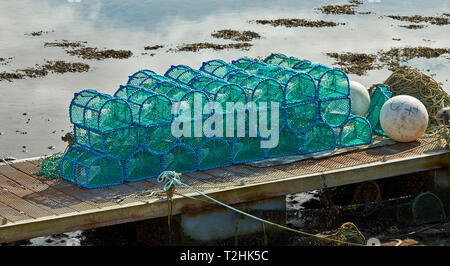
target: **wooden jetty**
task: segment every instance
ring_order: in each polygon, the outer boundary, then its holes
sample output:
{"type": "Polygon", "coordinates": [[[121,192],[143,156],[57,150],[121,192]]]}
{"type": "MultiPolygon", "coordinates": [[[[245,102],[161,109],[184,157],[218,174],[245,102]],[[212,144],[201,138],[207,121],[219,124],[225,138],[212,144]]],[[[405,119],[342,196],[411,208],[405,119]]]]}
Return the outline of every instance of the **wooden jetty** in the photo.
{"type": "MultiPolygon", "coordinates": [[[[318,154],[307,157],[293,157],[286,163],[267,161],[262,164],[243,164],[182,175],[183,182],[224,203],[232,205],[278,197],[289,194],[355,183],[423,171],[436,169],[444,173],[449,184],[449,176],[450,150],[444,148],[432,137],[424,137],[415,142],[407,143],[393,143],[389,145],[376,145],[356,148],[328,154],[318,154]]],[[[87,229],[167,216],[167,200],[163,193],[150,193],[161,191],[162,185],[153,179],[98,189],[85,189],[61,179],[50,180],[34,174],[39,171],[37,157],[0,165],[0,218],[2,222],[0,226],[0,243],[3,243],[64,232],[87,229]]],[[[193,213],[218,206],[210,202],[203,200],[202,196],[182,187],[177,187],[173,202],[173,214],[193,213]]]]}

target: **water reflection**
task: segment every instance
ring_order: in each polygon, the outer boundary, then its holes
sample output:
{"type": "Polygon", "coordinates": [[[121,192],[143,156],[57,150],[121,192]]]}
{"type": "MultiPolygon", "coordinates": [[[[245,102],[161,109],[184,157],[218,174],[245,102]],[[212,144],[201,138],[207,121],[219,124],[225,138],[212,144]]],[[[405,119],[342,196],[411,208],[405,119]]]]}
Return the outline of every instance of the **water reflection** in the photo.
{"type": "MultiPolygon", "coordinates": [[[[86,73],[52,74],[42,78],[8,81],[0,81],[0,133],[0,154],[23,158],[64,150],[65,144],[59,138],[70,129],[68,107],[74,92],[90,88],[111,94],[127,80],[127,76],[145,67],[162,74],[172,65],[185,64],[198,69],[203,61],[218,58],[229,61],[245,56],[251,57],[266,56],[272,52],[279,52],[332,66],[333,60],[324,54],[328,52],[358,52],[373,53],[381,49],[386,50],[393,46],[400,47],[408,46],[450,47],[449,25],[443,26],[430,25],[422,30],[412,30],[399,27],[405,23],[379,16],[392,14],[411,15],[439,15],[450,12],[450,4],[447,0],[410,1],[381,0],[381,2],[367,2],[358,7],[358,11],[372,11],[367,15],[324,15],[313,9],[328,4],[345,4],[347,1],[327,1],[319,0],[309,1],[287,0],[278,1],[210,0],[185,1],[175,0],[128,1],[94,0],[87,1],[47,0],[35,1],[31,0],[11,1],[0,1],[0,57],[15,57],[6,65],[0,65],[0,72],[42,64],[46,60],[62,60],[88,63],[92,69],[86,73]],[[227,43],[234,41],[215,39],[210,35],[214,31],[228,28],[239,30],[251,30],[259,33],[263,38],[251,41],[253,45],[249,51],[235,50],[202,50],[198,53],[188,52],[175,53],[166,51],[184,43],[204,42],[227,43]],[[44,43],[63,40],[86,41],[93,47],[131,50],[134,55],[127,60],[84,60],[66,54],[63,48],[55,47],[44,47],[44,43]],[[254,24],[247,21],[257,19],[274,19],[279,18],[294,18],[317,19],[347,23],[336,27],[324,28],[288,28],[254,24]],[[165,47],[154,51],[155,55],[144,54],[144,46],[161,44],[165,47]],[[29,36],[24,34],[41,30],[50,32],[37,36],[29,36]],[[55,146],[56,150],[49,150],[48,146],[55,146]],[[401,38],[400,42],[391,38],[401,38]]],[[[411,61],[412,65],[436,73],[436,80],[443,83],[446,90],[450,91],[447,72],[450,61],[444,57],[434,60],[424,59],[411,61]]],[[[385,70],[375,70],[362,77],[350,74],[350,78],[358,80],[367,85],[384,81],[392,72],[385,70]]]]}

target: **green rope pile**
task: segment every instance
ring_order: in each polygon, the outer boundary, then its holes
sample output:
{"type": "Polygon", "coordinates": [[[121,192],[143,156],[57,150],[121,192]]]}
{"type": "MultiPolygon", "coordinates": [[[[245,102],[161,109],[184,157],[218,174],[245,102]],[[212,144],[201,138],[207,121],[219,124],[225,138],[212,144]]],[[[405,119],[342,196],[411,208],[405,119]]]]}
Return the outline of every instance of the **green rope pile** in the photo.
{"type": "Polygon", "coordinates": [[[48,179],[55,179],[60,178],[60,164],[62,157],[65,153],[56,153],[44,158],[39,164],[38,167],[40,168],[39,172],[33,174],[46,177],[48,179]]]}

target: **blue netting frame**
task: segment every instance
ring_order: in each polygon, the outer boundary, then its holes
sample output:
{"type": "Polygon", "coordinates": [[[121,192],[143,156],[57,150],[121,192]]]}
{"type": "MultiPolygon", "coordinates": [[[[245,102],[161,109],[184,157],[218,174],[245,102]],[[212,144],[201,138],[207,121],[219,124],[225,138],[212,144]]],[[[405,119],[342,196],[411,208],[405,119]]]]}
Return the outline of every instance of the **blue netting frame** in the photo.
{"type": "MultiPolygon", "coordinates": [[[[190,87],[176,82],[174,80],[164,76],[159,75],[152,71],[148,70],[141,70],[132,75],[127,83],[129,85],[136,87],[141,88],[160,94],[165,95],[169,98],[174,101],[179,101],[182,95],[187,92],[191,90],[190,87]],[[132,77],[137,76],[137,79],[132,77]]],[[[129,95],[128,94],[119,93],[119,97],[128,99],[129,95]]]]}
{"type": "Polygon", "coordinates": [[[251,100],[257,102],[262,99],[268,102],[271,100],[278,98],[278,102],[283,106],[285,105],[286,94],[285,87],[276,80],[271,78],[267,78],[252,74],[224,61],[215,59],[203,63],[200,71],[220,78],[224,78],[227,82],[239,85],[251,91],[251,100]],[[217,72],[222,69],[226,70],[220,72],[220,76],[217,72]],[[262,94],[258,92],[260,91],[264,92],[262,94]],[[235,77],[240,76],[239,79],[235,77]],[[262,95],[263,97],[258,97],[262,95]]]}
{"type": "Polygon", "coordinates": [[[277,146],[278,147],[270,148],[265,148],[265,158],[274,158],[287,156],[296,155],[302,152],[302,146],[301,148],[302,141],[299,136],[296,132],[285,125],[283,125],[279,130],[279,142],[277,146]],[[281,142],[287,140],[286,138],[282,138],[282,134],[286,134],[284,133],[289,132],[295,138],[294,142],[290,141],[287,143],[285,143],[284,147],[280,146],[281,142]],[[279,152],[275,154],[271,154],[271,152],[277,150],[277,149],[281,149],[281,151],[276,151],[279,152]]]}
{"type": "Polygon", "coordinates": [[[69,114],[71,123],[75,125],[81,126],[100,133],[122,128],[127,128],[133,124],[133,117],[131,108],[128,102],[122,98],[116,97],[93,90],[84,90],[74,94],[74,97],[71,102],[69,108],[69,114]],[[119,114],[122,119],[115,119],[119,114]],[[106,124],[111,121],[111,124],[106,124]]]}
{"type": "Polygon", "coordinates": [[[140,140],[140,145],[146,149],[146,150],[155,155],[164,155],[168,153],[173,149],[176,144],[180,142],[180,140],[172,135],[170,131],[171,131],[171,122],[166,124],[161,124],[156,126],[142,127],[142,137],[140,140]]]}
{"type": "Polygon", "coordinates": [[[344,97],[349,96],[350,92],[348,75],[341,70],[329,67],[322,64],[316,63],[312,63],[307,60],[302,60],[292,57],[288,57],[284,55],[280,54],[272,54],[263,61],[271,65],[276,65],[289,66],[282,64],[288,60],[292,60],[298,62],[305,61],[305,63],[300,64],[295,64],[292,68],[298,71],[306,73],[313,77],[317,81],[318,98],[323,99],[339,97],[344,97]],[[342,91],[336,89],[336,84],[342,89],[342,91]],[[275,58],[280,56],[281,60],[275,60],[275,58]],[[327,82],[331,82],[331,85],[325,83],[327,82]],[[331,76],[332,81],[329,80],[331,76]]]}
{"type": "Polygon", "coordinates": [[[361,145],[364,145],[372,143],[372,138],[373,136],[372,131],[372,127],[370,123],[366,118],[359,116],[351,115],[345,124],[341,125],[339,128],[339,132],[337,145],[340,147],[349,147],[361,145]],[[357,119],[360,124],[362,123],[364,127],[364,128],[356,130],[356,128],[354,132],[356,134],[356,138],[353,138],[353,140],[357,140],[350,144],[343,144],[343,135],[345,126],[347,126],[350,122],[355,121],[356,121],[357,119]]]}
{"type": "Polygon", "coordinates": [[[201,72],[190,67],[185,65],[173,65],[165,72],[164,76],[184,85],[189,86],[192,79],[198,76],[202,76],[206,75],[202,73],[201,72]]]}
{"type": "Polygon", "coordinates": [[[287,57],[286,55],[279,53],[273,53],[266,58],[265,58],[264,62],[268,64],[274,65],[278,65],[290,68],[299,69],[305,69],[309,68],[312,63],[308,60],[304,60],[298,59],[294,57],[287,57]]]}
{"type": "MultiPolygon", "coordinates": [[[[325,151],[330,151],[335,149],[337,145],[337,138],[334,129],[329,124],[321,122],[318,122],[313,125],[303,134],[303,138],[301,144],[302,144],[302,148],[301,153],[306,154],[325,151]],[[328,131],[329,134],[332,135],[332,138],[320,138],[320,136],[314,136],[313,134],[312,139],[313,139],[317,142],[325,140],[331,141],[331,145],[329,145],[326,142],[324,148],[319,148],[307,149],[306,146],[307,144],[311,143],[311,142],[307,140],[309,133],[319,127],[321,127],[328,131]]],[[[323,142],[320,144],[324,144],[323,142]]]]}
{"type": "MultiPolygon", "coordinates": [[[[60,163],[61,175],[62,178],[78,185],[89,189],[112,186],[115,185],[122,184],[124,181],[123,169],[120,160],[114,157],[100,153],[98,153],[92,150],[84,148],[80,146],[74,145],[69,148],[62,158],[60,163]],[[93,185],[89,185],[90,183],[88,179],[92,165],[101,160],[107,160],[116,167],[110,172],[118,175],[114,178],[111,176],[106,180],[111,179],[110,182],[105,182],[101,184],[93,185]],[[89,163],[80,162],[81,158],[86,156],[91,156],[89,163]],[[81,176],[78,178],[77,170],[81,170],[79,169],[84,170],[81,176]],[[71,174],[73,176],[67,176],[67,174],[71,174]],[[70,156],[75,156],[74,158],[70,158],[70,156]]],[[[106,169],[100,169],[103,171],[106,169]]]]}
{"type": "MultiPolygon", "coordinates": [[[[238,160],[236,158],[238,151],[238,145],[242,143],[241,142],[240,140],[244,141],[251,140],[256,140],[256,144],[259,145],[262,140],[263,140],[259,135],[255,137],[250,137],[248,136],[248,132],[245,133],[246,137],[243,137],[239,139],[237,139],[231,142],[232,150],[232,160],[233,164],[238,164],[251,162],[255,161],[264,160],[266,157],[266,150],[262,148],[259,147],[261,152],[261,153],[252,159],[238,160]]],[[[246,151],[249,151],[249,153],[244,153],[244,155],[247,154],[254,154],[254,151],[259,149],[255,147],[255,148],[246,151]]]]}
{"type": "Polygon", "coordinates": [[[310,101],[302,102],[289,105],[283,108],[286,110],[286,123],[288,127],[292,130],[297,133],[305,133],[309,128],[311,126],[316,123],[320,119],[319,108],[319,102],[315,100],[310,101]],[[313,109],[311,114],[309,112],[307,117],[305,111],[301,108],[313,109]],[[300,116],[295,114],[300,111],[300,116]]]}
{"type": "Polygon", "coordinates": [[[297,71],[291,68],[270,65],[263,62],[254,60],[249,58],[242,58],[232,61],[232,64],[245,71],[268,78],[273,78],[285,86],[285,98],[286,104],[294,103],[316,99],[318,98],[317,81],[313,77],[306,73],[297,71]],[[305,97],[297,97],[300,95],[305,97]]]}
{"type": "MultiPolygon", "coordinates": [[[[154,178],[158,176],[163,170],[163,161],[162,163],[163,158],[161,155],[157,155],[155,154],[143,147],[140,147],[126,159],[123,165],[124,173],[124,181],[129,182],[134,182],[146,179],[154,178]],[[135,156],[139,156],[138,154],[143,152],[147,152],[149,155],[154,157],[158,162],[158,169],[147,175],[142,176],[142,177],[131,179],[130,174],[130,164],[132,164],[132,160],[135,156]]],[[[142,167],[145,167],[146,169],[150,167],[149,165],[146,165],[142,167]]]]}
{"type": "Polygon", "coordinates": [[[132,109],[134,120],[134,124],[142,126],[150,126],[167,124],[173,121],[174,117],[171,112],[173,103],[173,101],[165,95],[161,94],[139,87],[131,85],[120,86],[114,95],[114,96],[122,98],[127,96],[126,100],[130,105],[132,109]],[[150,105],[151,108],[146,108],[150,105]],[[165,108],[161,108],[162,105],[165,108]]]}
{"type": "MultiPolygon", "coordinates": [[[[213,138],[208,138],[196,149],[197,157],[197,164],[198,170],[202,171],[221,167],[226,167],[232,165],[233,161],[232,146],[229,144],[230,143],[222,138],[215,137],[211,137],[213,138]],[[223,163],[214,164],[206,166],[207,167],[202,167],[203,162],[204,162],[201,158],[202,151],[207,153],[205,158],[209,159],[213,159],[211,158],[207,158],[212,154],[216,154],[214,153],[218,150],[214,149],[211,150],[209,149],[206,151],[203,149],[209,144],[214,142],[218,142],[220,143],[227,149],[226,154],[222,154],[222,156],[227,156],[223,158],[220,158],[220,160],[223,160],[223,163]],[[228,154],[228,156],[225,155],[228,154]]],[[[220,156],[215,156],[216,158],[214,159],[218,160],[220,156]]]]}
{"type": "Polygon", "coordinates": [[[392,93],[387,85],[377,85],[370,96],[370,105],[366,117],[370,123],[374,132],[378,135],[387,136],[387,135],[382,128],[379,119],[380,111],[385,102],[389,100],[392,95],[392,93]]]}
{"type": "Polygon", "coordinates": [[[140,86],[144,80],[149,79],[147,78],[160,79],[160,77],[162,77],[155,72],[151,70],[145,69],[138,71],[128,77],[128,79],[127,84],[136,86],[140,86]]]}
{"type": "Polygon", "coordinates": [[[216,59],[212,60],[210,60],[202,63],[202,65],[199,70],[203,72],[216,77],[220,79],[226,79],[227,76],[232,73],[242,71],[242,70],[233,65],[229,64],[222,60],[216,59]]]}
{"type": "MultiPolygon", "coordinates": [[[[181,143],[177,143],[171,150],[171,151],[167,153],[162,156],[162,161],[163,171],[169,170],[171,171],[175,171],[179,173],[192,173],[197,171],[198,170],[198,166],[197,164],[198,162],[196,149],[193,148],[187,145],[181,143]],[[190,169],[169,169],[167,164],[168,162],[168,158],[178,147],[188,150],[193,157],[194,165],[194,167],[190,167],[190,169]]],[[[181,160],[177,161],[180,162],[181,160]]]]}
{"type": "MultiPolygon", "coordinates": [[[[321,121],[326,123],[333,127],[338,127],[346,123],[351,115],[351,101],[350,97],[342,97],[338,98],[329,98],[322,100],[318,101],[319,105],[319,109],[318,109],[320,120],[321,121]],[[345,109],[343,112],[335,112],[339,109],[335,108],[331,108],[331,110],[327,110],[330,108],[326,108],[336,102],[342,103],[337,107],[345,109]],[[334,120],[332,116],[334,114],[334,119],[337,115],[339,118],[334,120]]],[[[332,106],[335,107],[337,106],[332,106]]]]}
{"type": "Polygon", "coordinates": [[[105,132],[95,132],[88,128],[76,125],[74,125],[74,134],[75,142],[79,145],[86,148],[100,153],[107,154],[120,160],[125,159],[139,147],[140,143],[141,128],[134,126],[112,130],[105,132]]]}

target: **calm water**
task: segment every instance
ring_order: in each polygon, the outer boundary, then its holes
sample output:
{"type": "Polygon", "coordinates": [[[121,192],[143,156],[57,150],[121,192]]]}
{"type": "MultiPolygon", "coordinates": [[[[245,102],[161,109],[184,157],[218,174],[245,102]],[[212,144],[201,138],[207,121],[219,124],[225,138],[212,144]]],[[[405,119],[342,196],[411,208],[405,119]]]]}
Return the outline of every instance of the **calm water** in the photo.
{"type": "MultiPolygon", "coordinates": [[[[242,57],[265,57],[274,51],[322,63],[331,66],[335,61],[324,54],[328,52],[358,52],[371,53],[392,47],[419,46],[450,48],[450,26],[428,25],[425,29],[414,30],[398,27],[412,23],[395,21],[382,15],[410,15],[439,16],[443,13],[450,13],[450,0],[413,0],[405,1],[393,0],[365,1],[356,10],[373,13],[368,15],[325,15],[313,9],[328,4],[349,4],[345,1],[303,0],[256,1],[252,0],[204,0],[188,1],[174,0],[130,1],[108,0],[10,0],[1,0],[0,5],[0,57],[14,57],[10,63],[0,66],[0,72],[44,64],[46,60],[59,60],[88,63],[92,68],[86,73],[50,74],[42,78],[0,82],[0,155],[25,158],[63,151],[66,145],[59,137],[71,130],[68,113],[68,108],[74,92],[89,88],[113,94],[121,84],[125,84],[129,75],[141,69],[151,69],[162,74],[172,65],[185,64],[198,69],[203,61],[218,58],[229,61],[242,57]],[[182,44],[198,42],[229,43],[234,41],[211,38],[211,33],[220,29],[249,30],[259,33],[263,38],[250,41],[253,45],[249,51],[231,50],[214,51],[208,49],[197,52],[166,52],[182,44]],[[63,41],[87,41],[90,47],[132,50],[133,55],[130,59],[85,60],[67,55],[61,47],[44,47],[44,42],[63,41]],[[289,28],[249,23],[250,19],[299,18],[343,22],[347,24],[326,28],[289,28]],[[144,55],[144,46],[164,45],[164,48],[154,51],[154,56],[144,55]],[[39,30],[50,32],[39,36],[24,35],[39,30]],[[402,38],[396,42],[391,38],[402,38]],[[48,146],[56,146],[51,151],[48,146]]],[[[449,73],[450,55],[444,55],[439,58],[411,60],[408,64],[423,70],[430,69],[438,82],[443,82],[445,91],[450,92],[449,73]]],[[[363,76],[349,75],[350,79],[357,80],[367,86],[384,81],[392,72],[386,70],[373,70],[363,76]]],[[[45,244],[45,238],[36,238],[31,244],[45,244]]],[[[68,233],[68,238],[80,238],[80,232],[68,233]]],[[[54,241],[52,245],[65,244],[64,238],[60,242],[54,241]]]]}
{"type": "MultiPolygon", "coordinates": [[[[291,0],[273,1],[234,0],[224,1],[210,0],[192,1],[166,0],[140,1],[82,0],[78,2],[74,0],[6,0],[0,2],[0,57],[15,57],[6,65],[0,65],[0,71],[9,71],[45,63],[45,60],[62,60],[88,63],[92,68],[86,73],[51,74],[42,78],[0,82],[0,155],[25,158],[63,151],[66,146],[59,137],[70,130],[68,107],[74,92],[90,88],[111,94],[127,80],[127,76],[143,68],[151,69],[162,74],[173,64],[184,64],[198,68],[203,61],[218,58],[229,61],[244,56],[255,57],[268,55],[272,52],[279,52],[331,65],[334,61],[323,53],[329,52],[364,52],[369,53],[395,46],[408,46],[450,47],[450,26],[439,26],[431,25],[421,30],[413,30],[397,27],[410,23],[397,21],[381,16],[390,14],[411,15],[417,14],[435,16],[450,12],[450,2],[446,0],[416,1],[383,0],[379,2],[369,1],[358,7],[358,11],[372,11],[370,15],[324,15],[313,9],[326,4],[345,4],[345,1],[326,1],[322,0],[306,1],[291,0]],[[253,46],[249,51],[235,50],[188,52],[165,52],[184,43],[202,42],[229,43],[233,41],[214,39],[210,34],[215,31],[228,28],[238,30],[251,30],[259,33],[263,37],[252,41],[253,46]],[[93,47],[131,50],[134,54],[130,59],[85,60],[67,55],[61,47],[44,47],[44,42],[63,41],[86,41],[93,47]],[[336,27],[322,28],[288,28],[254,24],[247,21],[257,19],[272,19],[293,18],[317,19],[347,23],[336,27]],[[145,46],[160,44],[166,46],[156,51],[154,56],[142,55],[145,46]],[[41,36],[24,35],[39,30],[50,32],[41,36]],[[56,150],[49,150],[48,146],[55,146],[56,150]],[[393,42],[392,38],[402,38],[393,42]]],[[[446,90],[450,92],[448,79],[449,55],[444,55],[437,59],[411,60],[410,65],[424,69],[430,69],[436,80],[443,83],[446,90]]],[[[386,70],[375,70],[364,76],[348,75],[367,86],[384,81],[391,73],[386,70]]]]}

